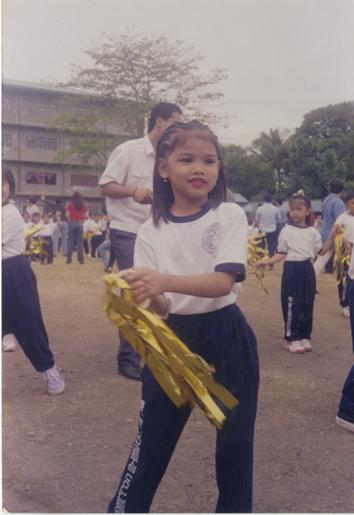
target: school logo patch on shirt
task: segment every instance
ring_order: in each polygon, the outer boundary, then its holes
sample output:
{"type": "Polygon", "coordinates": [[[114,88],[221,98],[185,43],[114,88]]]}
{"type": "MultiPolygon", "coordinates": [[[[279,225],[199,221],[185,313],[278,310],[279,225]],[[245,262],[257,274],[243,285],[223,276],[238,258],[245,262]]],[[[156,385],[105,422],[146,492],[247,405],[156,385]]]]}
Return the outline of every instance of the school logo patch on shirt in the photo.
{"type": "Polygon", "coordinates": [[[217,222],[208,226],[204,231],[202,237],[202,247],[208,254],[215,255],[217,250],[218,245],[221,237],[222,231],[221,223],[217,222]]]}

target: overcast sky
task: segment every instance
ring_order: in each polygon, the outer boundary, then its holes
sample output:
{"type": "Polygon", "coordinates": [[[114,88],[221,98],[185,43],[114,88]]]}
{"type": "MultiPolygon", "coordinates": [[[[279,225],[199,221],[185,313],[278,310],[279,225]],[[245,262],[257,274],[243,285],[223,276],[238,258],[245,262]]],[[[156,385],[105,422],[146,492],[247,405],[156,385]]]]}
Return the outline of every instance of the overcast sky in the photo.
{"type": "Polygon", "coordinates": [[[213,127],[222,142],[247,145],[263,131],[276,128],[293,130],[301,124],[302,116],[314,108],[354,99],[354,0],[2,0],[3,78],[52,83],[69,79],[72,64],[89,65],[84,49],[101,44],[103,32],[111,36],[118,35],[133,25],[142,35],[157,36],[163,33],[172,41],[180,39],[206,57],[203,65],[207,68],[227,68],[230,77],[218,87],[224,94],[223,104],[219,109],[220,114],[227,113],[231,118],[228,128],[213,127]]]}

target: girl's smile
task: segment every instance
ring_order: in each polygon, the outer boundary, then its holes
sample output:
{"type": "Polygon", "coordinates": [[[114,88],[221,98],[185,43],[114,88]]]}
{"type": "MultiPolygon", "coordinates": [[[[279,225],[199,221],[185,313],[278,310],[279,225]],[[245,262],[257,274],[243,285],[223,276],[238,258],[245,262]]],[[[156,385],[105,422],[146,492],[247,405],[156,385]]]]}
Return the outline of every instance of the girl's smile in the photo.
{"type": "Polygon", "coordinates": [[[209,192],[213,190],[218,179],[220,164],[215,146],[213,143],[206,139],[195,136],[193,136],[184,143],[176,146],[170,154],[165,159],[161,159],[159,166],[159,172],[162,178],[169,181],[174,197],[173,207],[189,209],[199,209],[203,203],[207,201],[209,192]]]}

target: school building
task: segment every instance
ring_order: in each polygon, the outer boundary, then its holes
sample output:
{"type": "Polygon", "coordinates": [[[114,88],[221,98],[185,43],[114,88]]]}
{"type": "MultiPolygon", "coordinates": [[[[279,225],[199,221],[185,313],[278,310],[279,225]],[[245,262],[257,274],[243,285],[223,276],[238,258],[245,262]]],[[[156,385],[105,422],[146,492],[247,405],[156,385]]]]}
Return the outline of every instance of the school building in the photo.
{"type": "Polygon", "coordinates": [[[35,197],[39,205],[52,202],[56,199],[60,199],[64,205],[75,190],[79,190],[92,210],[102,210],[105,203],[99,191],[98,182],[104,168],[106,159],[101,158],[101,163],[89,163],[83,168],[79,155],[69,151],[74,147],[73,143],[79,136],[65,129],[64,120],[67,115],[83,116],[99,112],[94,125],[95,132],[109,141],[109,151],[124,139],[129,139],[129,133],[112,118],[112,109],[100,96],[83,91],[14,80],[3,80],[2,89],[2,162],[12,170],[16,181],[16,203],[21,211],[28,198],[35,197]]]}

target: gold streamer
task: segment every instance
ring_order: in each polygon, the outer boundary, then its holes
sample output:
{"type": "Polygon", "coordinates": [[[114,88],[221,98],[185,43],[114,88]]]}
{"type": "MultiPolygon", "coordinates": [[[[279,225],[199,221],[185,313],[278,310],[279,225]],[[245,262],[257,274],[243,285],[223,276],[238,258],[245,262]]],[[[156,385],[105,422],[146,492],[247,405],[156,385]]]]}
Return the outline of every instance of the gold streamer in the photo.
{"type": "Polygon", "coordinates": [[[141,306],[134,304],[129,284],[117,274],[108,274],[103,277],[107,288],[103,302],[103,307],[109,319],[119,328],[123,335],[144,360],[158,382],[174,404],[178,407],[188,404],[192,407],[196,404],[200,407],[211,423],[220,430],[226,417],[214,400],[211,395],[221,402],[225,407],[231,410],[238,404],[238,400],[225,388],[216,382],[212,375],[215,369],[200,356],[192,352],[154,312],[141,306]]]}
{"type": "Polygon", "coordinates": [[[93,231],[92,230],[88,230],[84,232],[83,237],[83,239],[88,241],[89,242],[91,241],[92,237],[96,236],[100,234],[99,230],[98,229],[93,231]]]}
{"type": "Polygon", "coordinates": [[[44,243],[43,238],[39,237],[34,238],[32,237],[44,227],[41,225],[35,225],[25,231],[26,249],[24,255],[28,256],[37,255],[47,255],[48,253],[43,249],[44,243]]]}
{"type": "Polygon", "coordinates": [[[341,284],[345,288],[347,281],[347,275],[346,273],[349,267],[350,263],[351,254],[352,246],[344,237],[344,228],[342,225],[339,231],[336,235],[334,242],[334,252],[333,267],[336,271],[337,287],[341,284]]]}
{"type": "Polygon", "coordinates": [[[262,288],[266,294],[270,294],[269,293],[264,284],[263,280],[265,276],[265,271],[264,267],[260,268],[256,268],[256,263],[265,259],[269,259],[269,254],[267,242],[265,233],[260,232],[256,235],[250,236],[248,240],[248,269],[251,273],[253,272],[260,283],[262,288]]]}
{"type": "Polygon", "coordinates": [[[35,225],[30,228],[25,230],[25,238],[30,238],[35,234],[40,231],[43,227],[42,225],[35,225]]]}

